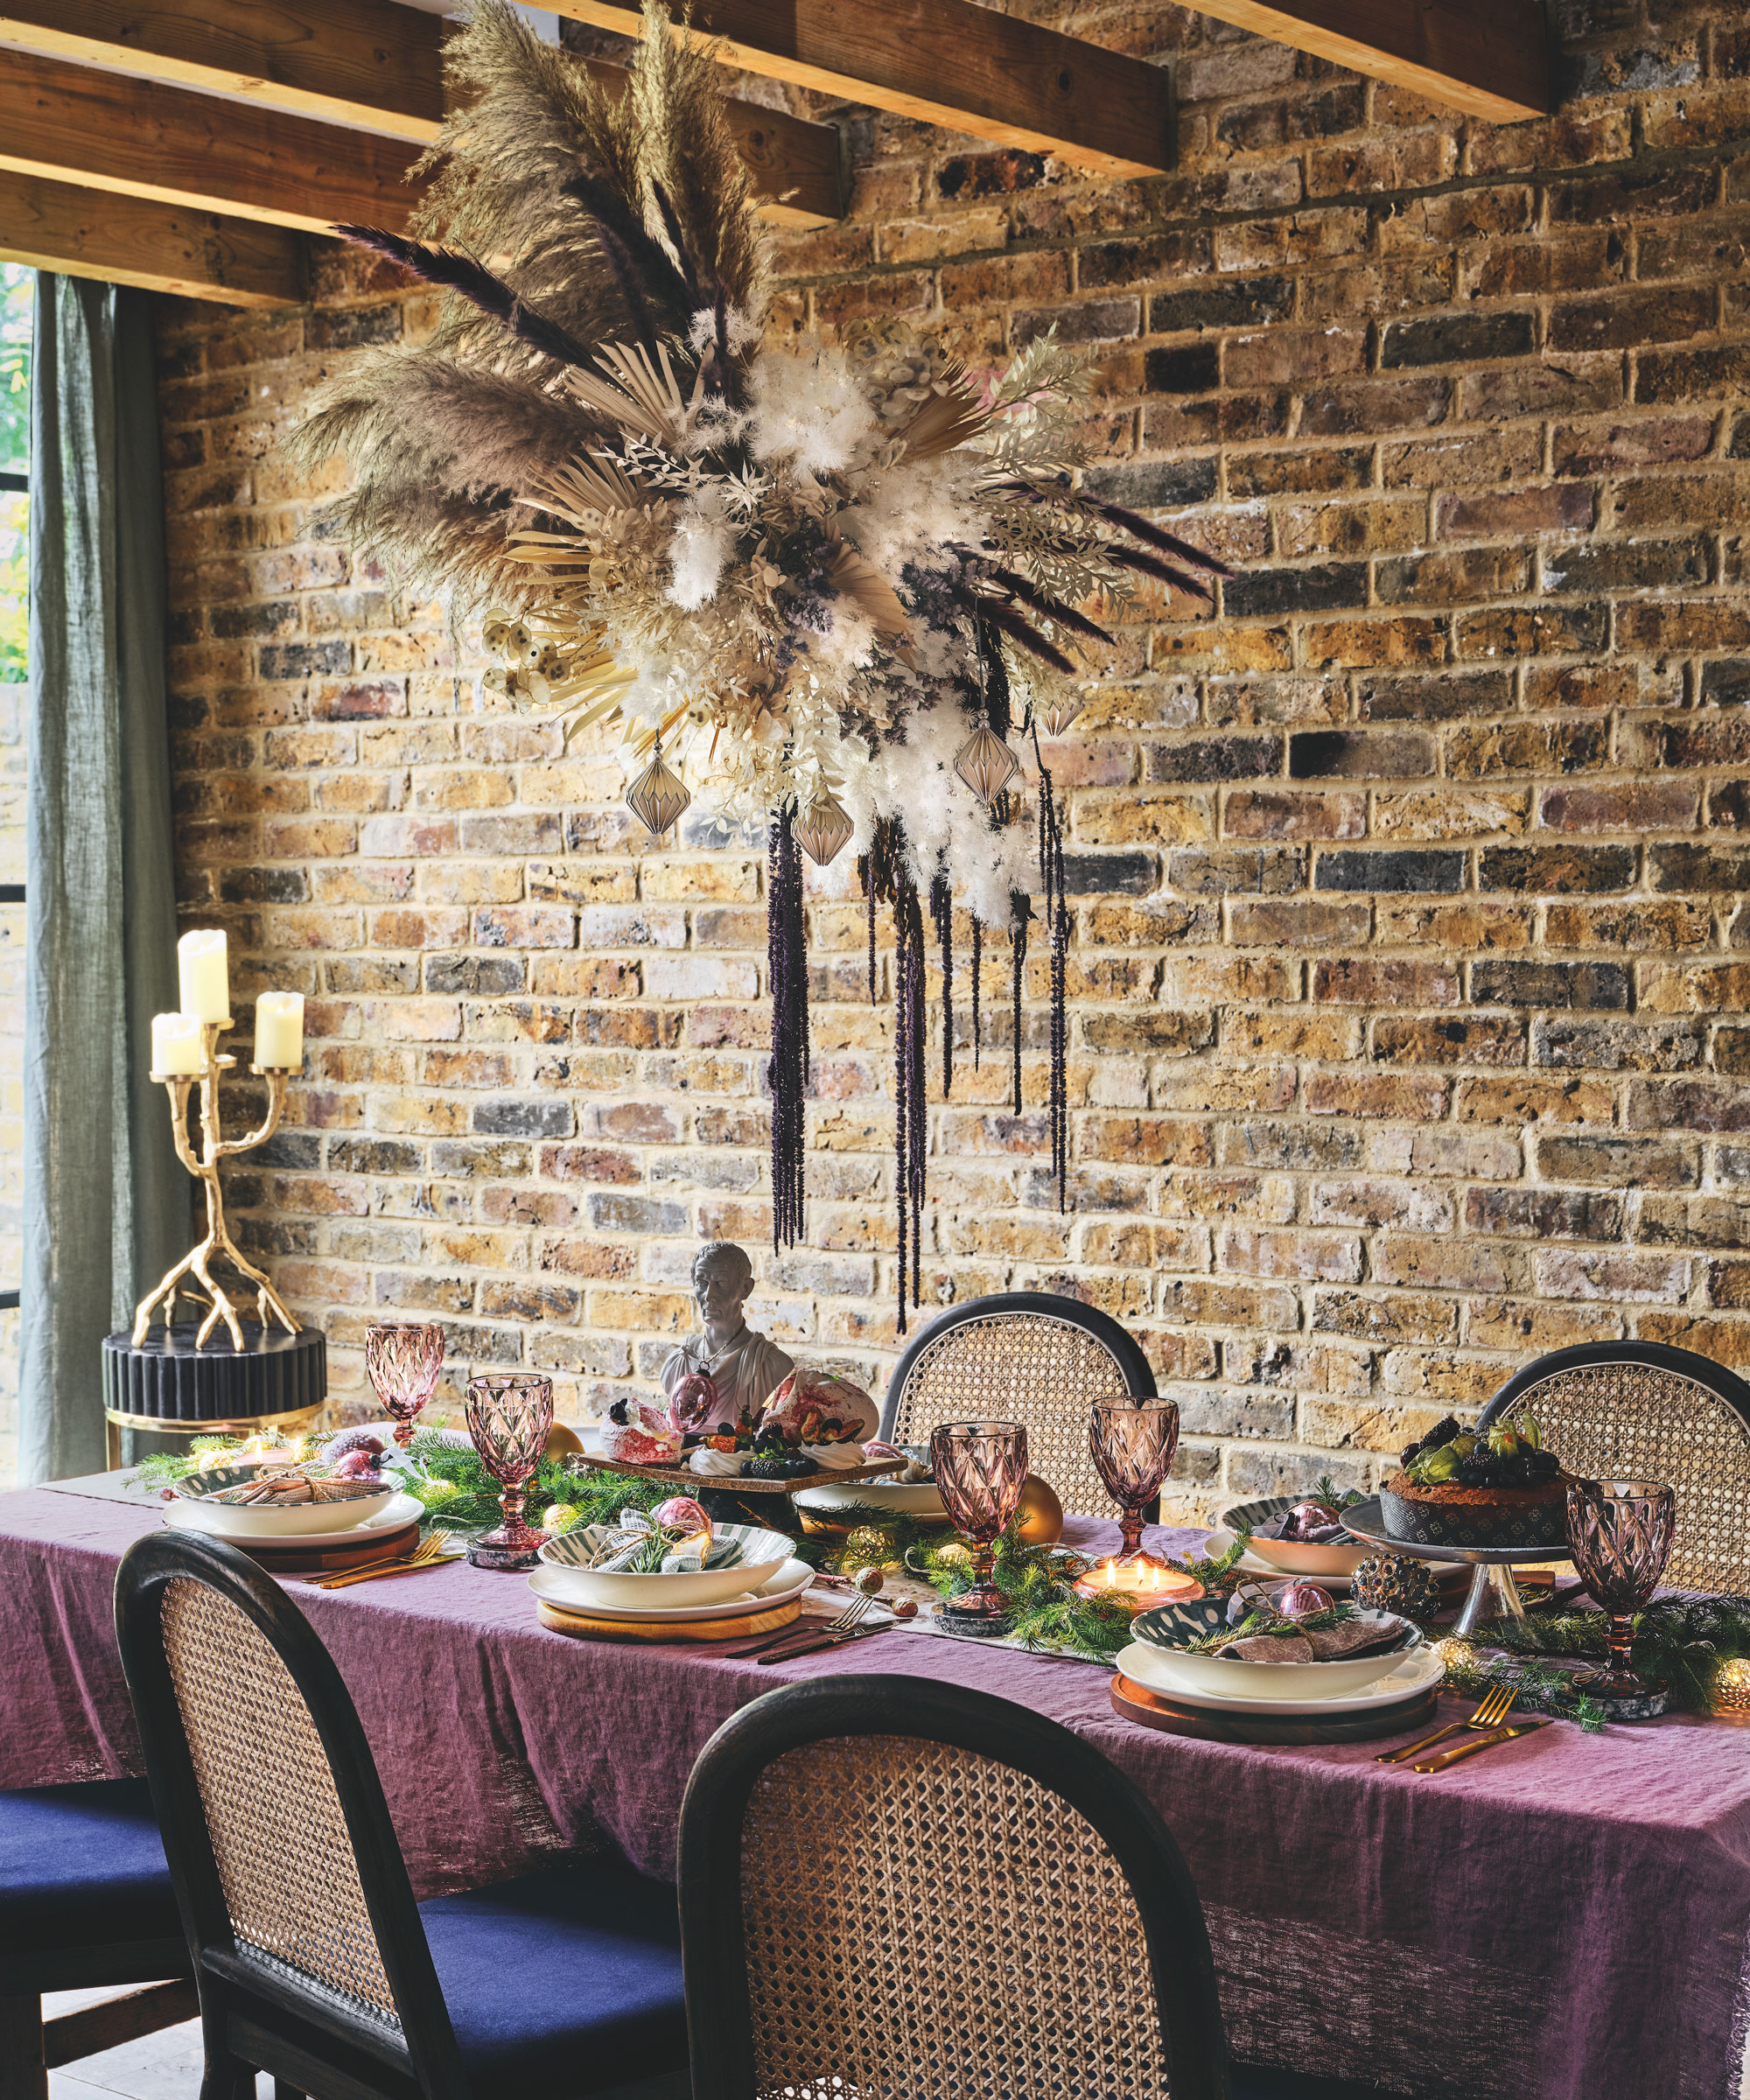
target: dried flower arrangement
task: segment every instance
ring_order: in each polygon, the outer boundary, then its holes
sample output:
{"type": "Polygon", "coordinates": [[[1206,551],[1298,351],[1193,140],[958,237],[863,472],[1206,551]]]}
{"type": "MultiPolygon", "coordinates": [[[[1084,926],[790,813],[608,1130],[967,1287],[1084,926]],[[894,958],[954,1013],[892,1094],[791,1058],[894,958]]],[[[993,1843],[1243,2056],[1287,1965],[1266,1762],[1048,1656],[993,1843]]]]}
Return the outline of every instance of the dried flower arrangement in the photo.
{"type": "Polygon", "coordinates": [[[1068,932],[1060,810],[1037,738],[1061,734],[1085,704],[1088,648],[1112,639],[1082,606],[1114,607],[1147,586],[1209,597],[1221,562],[1079,486],[1074,421],[1089,384],[1079,357],[1045,335],[999,374],[979,374],[899,324],[850,330],[843,344],[768,340],[763,244],[710,55],[650,4],[631,91],[620,99],[530,33],[500,0],[482,0],[447,52],[455,110],[424,161],[433,176],[411,240],[359,227],[340,230],[448,291],[428,343],[358,353],[335,377],[294,442],[304,463],[348,454],[354,486],[340,523],[360,543],[485,612],[484,641],[499,658],[479,696],[559,712],[567,732],[621,724],[630,807],[660,837],[701,790],[726,817],[768,829],[774,1238],[793,1244],[803,1228],[803,1095],[809,1072],[802,853],[822,865],[852,845],[871,913],[871,999],[876,905],[891,904],[897,929],[900,1332],[919,1286],[919,1213],[925,1188],[925,897],[943,972],[943,1091],[952,1080],[953,899],[972,913],[974,1058],[986,929],[1010,938],[1015,1107],[1020,1109],[1020,989],[1036,886],[1052,956],[1051,1125],[1060,1201],[1068,1156],[1063,987],[1068,932]],[[1031,735],[1039,781],[1031,807],[1012,738],[1031,735]]]}

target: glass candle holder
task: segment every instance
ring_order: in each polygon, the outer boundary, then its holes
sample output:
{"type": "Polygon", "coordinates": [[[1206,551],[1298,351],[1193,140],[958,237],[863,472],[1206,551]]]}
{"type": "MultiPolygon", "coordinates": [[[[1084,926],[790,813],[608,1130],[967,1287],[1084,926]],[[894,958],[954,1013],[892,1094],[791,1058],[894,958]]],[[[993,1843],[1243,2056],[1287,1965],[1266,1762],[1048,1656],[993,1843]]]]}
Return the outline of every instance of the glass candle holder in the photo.
{"type": "Polygon", "coordinates": [[[1650,1601],[1663,1574],[1675,1537],[1676,1491],[1668,1484],[1632,1480],[1570,1480],[1567,1490],[1567,1529],[1571,1557],[1586,1589],[1608,1616],[1606,1669],[1578,1681],[1592,1696],[1605,1699],[1642,1699],[1665,1691],[1664,1681],[1646,1679],[1634,1670],[1632,1660],[1633,1616],[1650,1601]]]}
{"type": "Polygon", "coordinates": [[[1151,1397],[1130,1396],[1095,1402],[1089,1414],[1089,1454],[1109,1494],[1119,1506],[1122,1539],[1120,1562],[1138,1558],[1144,1508],[1156,1499],[1170,1471],[1179,1439],[1180,1410],[1173,1401],[1151,1397]]]}
{"type": "Polygon", "coordinates": [[[366,1340],[366,1366],[368,1379],[380,1404],[396,1423],[395,1439],[403,1448],[413,1441],[415,1418],[432,1397],[441,1374],[445,1348],[444,1329],[438,1323],[381,1322],[368,1326],[366,1340]]]}
{"type": "Polygon", "coordinates": [[[525,1522],[526,1484],[536,1470],[552,1426],[553,1404],[551,1380],[540,1375],[516,1372],[487,1374],[471,1380],[467,1389],[466,1414],[468,1432],[484,1466],[501,1485],[502,1524],[470,1542],[466,1557],[476,1566],[508,1570],[529,1568],[548,1534],[531,1529],[525,1522]]]}
{"type": "Polygon", "coordinates": [[[964,1630],[1002,1634],[1011,1621],[991,1578],[994,1542],[1017,1510],[1028,1473],[1028,1447],[1026,1426],[1014,1422],[979,1421],[945,1424],[933,1432],[930,1446],[931,1463],[936,1486],[949,1520],[974,1548],[974,1586],[937,1610],[964,1630]]]}

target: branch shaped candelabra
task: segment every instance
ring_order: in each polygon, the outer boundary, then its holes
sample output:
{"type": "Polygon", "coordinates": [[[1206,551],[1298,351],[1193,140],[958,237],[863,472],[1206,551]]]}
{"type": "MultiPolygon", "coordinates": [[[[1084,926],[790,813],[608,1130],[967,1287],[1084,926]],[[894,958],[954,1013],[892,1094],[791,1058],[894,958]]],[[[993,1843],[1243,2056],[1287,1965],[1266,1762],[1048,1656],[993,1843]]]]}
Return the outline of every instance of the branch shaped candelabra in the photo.
{"type": "MultiPolygon", "coordinates": [[[[199,1069],[151,1071],[151,1079],[164,1085],[170,1096],[176,1149],[182,1165],[205,1186],[207,1227],[206,1236],[137,1306],[131,1340],[136,1348],[145,1341],[155,1311],[162,1307],[166,1330],[172,1324],[178,1292],[201,1302],[186,1279],[192,1278],[204,1287],[208,1308],[198,1331],[196,1347],[203,1346],[221,1318],[235,1348],[243,1348],[242,1327],[230,1298],[211,1272],[215,1257],[222,1255],[257,1286],[257,1317],[265,1330],[271,1312],[289,1334],[299,1332],[299,1323],[277,1296],[266,1276],[242,1254],[229,1234],[225,1220],[219,1162],[263,1144],[277,1128],[284,1106],[288,1081],[301,1070],[301,1063],[249,1065],[250,1072],[269,1081],[269,1103],[262,1125],[241,1139],[222,1138],[219,1092],[220,1074],[235,1067],[236,1059],[218,1050],[219,1038],[233,1026],[231,1019],[201,1020],[178,1016],[160,1018],[178,1022],[185,1040],[200,1027],[199,1069]],[[201,1153],[197,1158],[191,1146],[188,1123],[189,1098],[197,1079],[200,1088],[201,1153]]],[[[164,1060],[156,1039],[154,1065],[164,1060]]]]}

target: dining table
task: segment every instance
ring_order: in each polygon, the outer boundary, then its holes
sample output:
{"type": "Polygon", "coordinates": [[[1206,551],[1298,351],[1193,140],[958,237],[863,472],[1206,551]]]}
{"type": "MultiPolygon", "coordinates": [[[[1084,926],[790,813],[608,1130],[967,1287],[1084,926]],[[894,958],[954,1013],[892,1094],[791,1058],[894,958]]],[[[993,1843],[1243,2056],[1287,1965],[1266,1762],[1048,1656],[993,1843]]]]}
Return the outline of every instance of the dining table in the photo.
{"type": "MultiPolygon", "coordinates": [[[[648,1875],[674,1876],[678,1813],[691,1767],[715,1730],[741,1706],[786,1682],[838,1674],[948,1679],[1049,1716],[1096,1746],[1156,1804],[1186,1858],[1207,1917],[1230,2045],[1240,2061],[1365,2082],[1410,2100],[1738,2100],[1750,2093],[1750,1726],[1688,1714],[1587,1731],[1563,1720],[1432,1775],[1376,1761],[1379,1742],[1257,1746],[1154,1732],[1114,1712],[1110,1666],[941,1635],[921,1621],[771,1667],[707,1646],[576,1639],[542,1628],[525,1578],[454,1561],[420,1574],[328,1592],[283,1578],[337,1664],[357,1705],[417,1894],[444,1894],[608,1847],[648,1875]]],[[[121,1556],[163,1520],[162,1502],[113,1474],[0,1494],[0,1787],[140,1773],[142,1754],[113,1633],[112,1588],[121,1556]]],[[[1116,1548],[1116,1523],[1072,1517],[1065,1539],[1094,1553],[1116,1548]]],[[[1159,1553],[1194,1551],[1202,1531],[1152,1528],[1144,1543],[1159,1553]]],[[[818,1804],[822,1819],[858,1813],[850,1778],[818,1804]]],[[[1474,1704],[1446,1696],[1439,1718],[1457,1719],[1474,1704]]]]}

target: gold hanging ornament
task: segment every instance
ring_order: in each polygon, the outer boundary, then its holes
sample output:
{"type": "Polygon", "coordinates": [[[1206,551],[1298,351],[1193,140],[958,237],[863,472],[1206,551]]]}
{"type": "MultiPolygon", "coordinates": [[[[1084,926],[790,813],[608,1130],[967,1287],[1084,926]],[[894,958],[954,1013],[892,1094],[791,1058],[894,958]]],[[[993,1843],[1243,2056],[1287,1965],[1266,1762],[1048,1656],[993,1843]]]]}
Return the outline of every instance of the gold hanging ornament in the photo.
{"type": "Polygon", "coordinates": [[[852,838],[855,827],[844,808],[829,790],[822,788],[799,814],[794,827],[795,838],[816,865],[826,867],[852,838]]]}
{"type": "Polygon", "coordinates": [[[986,725],[981,724],[956,754],[955,769],[980,801],[988,805],[1019,774],[1021,768],[1011,748],[986,725]]]}
{"type": "Polygon", "coordinates": [[[1088,703],[1084,696],[1061,691],[1048,701],[1036,706],[1035,716],[1040,733],[1047,738],[1055,739],[1062,737],[1084,711],[1088,703]]]}
{"type": "Polygon", "coordinates": [[[651,763],[626,792],[626,805],[641,820],[658,844],[684,812],[692,799],[682,779],[663,761],[659,737],[651,763]]]}

